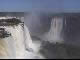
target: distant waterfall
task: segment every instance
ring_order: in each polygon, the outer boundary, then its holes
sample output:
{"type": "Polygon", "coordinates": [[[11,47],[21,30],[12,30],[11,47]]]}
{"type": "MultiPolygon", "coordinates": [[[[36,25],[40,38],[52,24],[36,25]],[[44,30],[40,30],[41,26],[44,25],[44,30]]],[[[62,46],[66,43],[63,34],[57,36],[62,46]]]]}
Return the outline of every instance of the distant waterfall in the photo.
{"type": "Polygon", "coordinates": [[[61,34],[63,26],[63,18],[61,17],[53,17],[51,23],[51,27],[49,31],[49,32],[46,33],[42,36],[40,37],[44,40],[47,40],[52,43],[61,42],[63,41],[61,34]]]}
{"type": "Polygon", "coordinates": [[[53,40],[53,42],[60,42],[62,40],[61,37],[61,33],[63,26],[63,19],[61,18],[55,17],[52,19],[50,32],[49,35],[50,33],[50,40],[53,40]]]}

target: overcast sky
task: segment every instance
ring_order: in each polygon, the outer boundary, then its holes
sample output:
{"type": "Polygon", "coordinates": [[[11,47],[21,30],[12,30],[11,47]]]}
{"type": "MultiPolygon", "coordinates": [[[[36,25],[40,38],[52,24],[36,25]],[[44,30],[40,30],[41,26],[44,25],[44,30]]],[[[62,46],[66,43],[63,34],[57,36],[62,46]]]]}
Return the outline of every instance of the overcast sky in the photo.
{"type": "Polygon", "coordinates": [[[40,11],[54,11],[52,12],[59,11],[61,12],[66,11],[72,11],[70,12],[75,11],[80,11],[80,0],[0,0],[0,11],[6,11],[10,12],[11,11],[17,11],[15,12],[19,11],[17,12],[22,11],[22,12],[27,11],[25,12],[29,11],[37,11],[35,10],[40,11]]]}

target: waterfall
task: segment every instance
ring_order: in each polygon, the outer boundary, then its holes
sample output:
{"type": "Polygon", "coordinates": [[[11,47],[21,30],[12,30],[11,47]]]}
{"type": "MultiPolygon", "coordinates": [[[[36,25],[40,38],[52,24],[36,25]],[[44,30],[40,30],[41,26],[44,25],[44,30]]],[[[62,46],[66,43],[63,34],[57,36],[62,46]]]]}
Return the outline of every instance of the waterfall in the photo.
{"type": "Polygon", "coordinates": [[[43,38],[41,39],[46,40],[52,43],[60,42],[58,43],[63,42],[62,35],[61,34],[63,26],[63,18],[61,17],[53,17],[51,23],[51,27],[49,31],[49,32],[46,33],[39,38],[43,38]]]}
{"type": "Polygon", "coordinates": [[[26,48],[32,48],[33,50],[33,45],[31,37],[28,29],[26,25],[24,25],[24,30],[25,40],[25,44],[26,48]]]}
{"type": "MultiPolygon", "coordinates": [[[[15,25],[15,26],[0,26],[0,28],[5,28],[5,29],[7,32],[11,33],[11,36],[3,38],[2,40],[0,40],[0,43],[2,41],[3,44],[5,45],[1,46],[2,44],[0,46],[6,49],[4,51],[2,50],[2,52],[1,53],[3,54],[3,53],[6,53],[3,55],[3,58],[4,58],[4,56],[7,56],[7,58],[34,58],[37,55],[37,52],[36,51],[39,50],[37,49],[36,45],[33,44],[32,39],[31,39],[29,31],[26,25],[24,25],[24,28],[22,27],[21,24],[19,24],[17,26],[15,25]],[[29,50],[31,49],[34,50],[34,52],[32,51],[32,52],[26,51],[26,49],[29,49],[29,50]],[[25,48],[27,48],[25,49],[25,48]]],[[[1,51],[1,48],[0,51],[1,51]]],[[[1,58],[1,57],[0,57],[1,58]]],[[[5,58],[6,58],[6,57],[5,58]]]]}
{"type": "Polygon", "coordinates": [[[25,44],[27,49],[31,49],[34,50],[30,52],[26,51],[25,58],[28,59],[36,59],[37,58],[44,59],[45,57],[39,53],[41,43],[37,41],[35,42],[36,41],[32,41],[29,31],[26,25],[24,23],[24,30],[25,34],[24,32],[25,37],[25,41],[26,43],[25,44]]]}
{"type": "Polygon", "coordinates": [[[61,32],[63,27],[63,19],[58,17],[55,17],[52,19],[50,32],[51,39],[49,40],[53,39],[54,42],[61,42],[62,40],[61,36],[61,32]]]}
{"type": "MultiPolygon", "coordinates": [[[[16,59],[22,58],[20,59],[24,58],[23,59],[28,58],[32,59],[30,58],[36,58],[34,57],[40,54],[38,53],[37,55],[37,53],[39,50],[39,48],[37,48],[38,43],[37,45],[34,43],[33,42],[30,35],[29,31],[26,25],[22,23],[20,23],[16,25],[6,25],[8,26],[4,25],[6,26],[0,25],[0,28],[2,28],[6,31],[12,35],[7,37],[1,38],[0,39],[0,58],[4,58],[2,59],[6,58],[10,59],[9,58],[13,59],[11,58],[18,58],[16,59]]],[[[24,20],[22,19],[21,19],[22,21],[24,20]]],[[[6,19],[5,17],[4,19],[6,19]]]]}
{"type": "MultiPolygon", "coordinates": [[[[8,42],[8,50],[10,53],[10,54],[9,57],[12,58],[10,57],[17,58],[19,57],[20,58],[24,57],[25,51],[24,38],[24,33],[23,29],[20,24],[17,26],[3,26],[1,27],[6,29],[5,30],[9,32],[10,34],[11,32],[11,36],[7,38],[7,37],[3,40],[7,42],[8,42]],[[12,52],[10,52],[10,51],[11,51],[12,52]],[[12,54],[11,55],[11,53],[12,53],[12,54]]],[[[6,44],[5,43],[5,45],[6,45],[6,44]]]]}

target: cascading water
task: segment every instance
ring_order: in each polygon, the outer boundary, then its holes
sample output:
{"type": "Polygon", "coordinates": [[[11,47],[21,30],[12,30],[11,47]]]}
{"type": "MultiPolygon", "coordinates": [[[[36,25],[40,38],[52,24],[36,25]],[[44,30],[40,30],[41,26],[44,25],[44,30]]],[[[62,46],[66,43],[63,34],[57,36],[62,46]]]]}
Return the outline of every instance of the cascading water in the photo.
{"type": "Polygon", "coordinates": [[[44,40],[47,40],[52,43],[60,42],[64,41],[63,40],[61,36],[61,34],[63,26],[63,18],[61,17],[56,17],[52,18],[51,24],[51,28],[50,28],[49,32],[46,33],[42,36],[40,37],[44,40]]]}
{"type": "Polygon", "coordinates": [[[2,31],[5,30],[3,31],[7,31],[7,35],[8,35],[9,32],[11,36],[6,36],[5,35],[5,34],[0,32],[1,35],[0,36],[1,40],[0,38],[0,44],[1,42],[0,47],[0,58],[25,58],[26,48],[28,49],[31,50],[28,48],[33,48],[32,45],[33,47],[32,43],[32,40],[30,36],[28,28],[22,23],[16,19],[12,19],[8,18],[9,19],[4,18],[6,19],[1,19],[0,22],[0,30],[3,29],[2,31]],[[26,44],[26,47],[25,46],[26,44]]]}
{"type": "Polygon", "coordinates": [[[7,58],[12,58],[10,59],[15,58],[20,59],[21,58],[26,59],[24,58],[28,59],[26,58],[31,59],[38,57],[41,58],[45,58],[43,56],[38,53],[39,49],[40,48],[37,48],[38,43],[37,45],[33,43],[31,38],[30,35],[29,31],[26,25],[20,21],[14,18],[5,18],[7,17],[0,19],[0,54],[0,58],[4,58],[2,59],[7,58]],[[1,31],[4,31],[3,34],[1,31]]]}
{"type": "Polygon", "coordinates": [[[30,52],[26,51],[25,58],[28,59],[34,59],[38,58],[42,59],[46,58],[39,53],[41,43],[39,42],[32,41],[29,31],[25,24],[24,25],[24,30],[25,34],[24,32],[25,36],[25,40],[26,44],[25,42],[26,48],[27,49],[32,49],[34,51],[30,52]]]}
{"type": "MultiPolygon", "coordinates": [[[[4,28],[7,31],[11,33],[11,36],[7,38],[7,37],[5,39],[3,39],[5,41],[8,42],[8,44],[5,44],[7,46],[8,45],[7,49],[8,49],[8,52],[10,53],[8,57],[10,58],[12,57],[12,58],[18,58],[18,57],[21,58],[24,57],[24,54],[25,54],[25,46],[24,46],[24,34],[23,34],[23,31],[21,25],[19,24],[18,26],[14,26],[13,28],[12,26],[0,26],[0,28],[4,28]],[[11,51],[11,52],[10,52],[11,51]],[[11,54],[12,53],[12,54],[11,54]]],[[[4,43],[4,42],[3,42],[4,43]]]]}
{"type": "Polygon", "coordinates": [[[62,18],[54,17],[52,20],[50,32],[51,39],[50,40],[54,39],[52,40],[55,42],[60,42],[62,40],[61,37],[61,33],[63,25],[63,19],[62,18]]]}

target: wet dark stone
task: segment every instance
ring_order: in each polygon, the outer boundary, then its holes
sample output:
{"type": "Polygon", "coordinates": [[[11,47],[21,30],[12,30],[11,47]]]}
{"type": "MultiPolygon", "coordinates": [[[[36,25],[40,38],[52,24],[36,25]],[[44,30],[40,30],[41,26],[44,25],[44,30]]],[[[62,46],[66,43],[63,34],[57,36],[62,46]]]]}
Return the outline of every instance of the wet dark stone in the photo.
{"type": "Polygon", "coordinates": [[[0,19],[0,26],[9,26],[18,25],[19,23],[23,23],[18,19],[14,18],[10,19],[0,19]]]}

